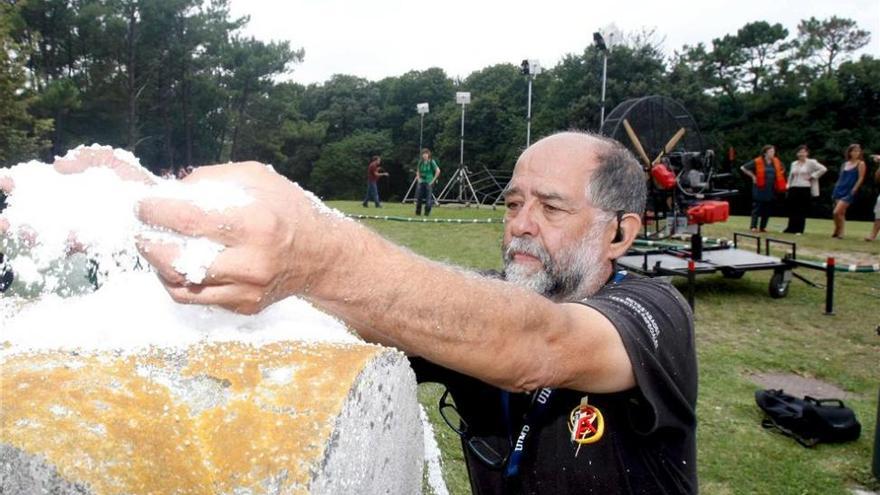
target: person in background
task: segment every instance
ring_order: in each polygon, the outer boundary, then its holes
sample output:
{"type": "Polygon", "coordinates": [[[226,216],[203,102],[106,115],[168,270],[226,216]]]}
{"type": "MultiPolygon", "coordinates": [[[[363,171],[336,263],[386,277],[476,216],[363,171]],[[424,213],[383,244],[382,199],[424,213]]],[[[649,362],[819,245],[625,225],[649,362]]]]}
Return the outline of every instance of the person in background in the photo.
{"type": "Polygon", "coordinates": [[[381,208],[378,191],[378,181],[380,177],[385,177],[389,175],[385,170],[380,167],[381,161],[381,156],[373,156],[367,170],[367,191],[362,204],[366,209],[370,200],[374,201],[376,208],[381,208]]]}
{"type": "Polygon", "coordinates": [[[835,203],[833,211],[834,230],[832,238],[842,239],[845,231],[846,211],[853,201],[864,180],[866,173],[866,165],[863,158],[863,151],[860,144],[852,144],[847,147],[845,154],[846,161],[841,165],[839,177],[832,194],[832,198],[835,203]]]}
{"type": "Polygon", "coordinates": [[[796,150],[797,160],[791,163],[788,179],[787,204],[789,215],[788,224],[784,232],[799,235],[805,231],[806,214],[811,210],[811,199],[819,196],[819,178],[828,171],[824,165],[809,157],[809,148],[805,145],[799,145],[796,150]]]}
{"type": "MultiPolygon", "coordinates": [[[[867,237],[865,237],[865,241],[875,241],[880,233],[880,195],[879,193],[874,208],[874,221],[871,234],[867,237]]],[[[878,167],[874,175],[875,183],[880,187],[880,155],[872,155],[871,158],[878,167]]]]}
{"type": "Polygon", "coordinates": [[[781,162],[776,156],[776,148],[772,145],[766,145],[762,148],[761,155],[741,166],[741,171],[752,179],[753,184],[752,191],[753,206],[750,224],[750,229],[753,233],[759,230],[758,221],[760,217],[760,232],[765,232],[768,223],[776,193],[782,193],[787,189],[784,169],[781,162]]]}
{"type": "Polygon", "coordinates": [[[432,157],[430,149],[426,148],[422,150],[421,160],[418,162],[417,171],[416,210],[416,215],[421,215],[422,208],[422,204],[425,204],[425,215],[429,217],[433,203],[433,198],[432,187],[435,181],[439,178],[441,171],[436,161],[432,157]]]}

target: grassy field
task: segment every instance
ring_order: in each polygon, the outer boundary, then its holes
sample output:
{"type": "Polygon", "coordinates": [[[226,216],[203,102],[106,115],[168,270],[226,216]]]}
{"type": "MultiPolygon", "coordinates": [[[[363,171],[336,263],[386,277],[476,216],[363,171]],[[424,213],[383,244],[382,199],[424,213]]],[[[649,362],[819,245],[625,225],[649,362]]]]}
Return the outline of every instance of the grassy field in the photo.
{"type": "MultiPolygon", "coordinates": [[[[698,469],[702,494],[847,494],[852,487],[880,490],[870,471],[880,379],[880,274],[837,273],[835,316],[824,316],[824,291],[794,279],[788,297],[774,300],[766,294],[770,272],[750,272],[741,280],[726,280],[719,275],[698,278],[695,316],[700,376],[698,411],[698,469]],[[853,395],[845,402],[855,410],[863,427],[859,441],[838,445],[821,445],[811,449],[802,448],[791,439],[763,430],[753,394],[760,387],[748,378],[755,372],[783,372],[828,381],[853,395]]],[[[365,224],[386,237],[432,259],[480,269],[500,268],[500,243],[502,224],[426,224],[365,220],[365,224]]],[[[868,222],[849,222],[847,240],[830,239],[831,221],[808,219],[807,234],[798,237],[777,233],[785,227],[785,219],[771,219],[769,236],[798,242],[798,257],[820,260],[831,254],[841,263],[880,262],[880,242],[868,243],[861,239],[870,231],[868,222]]],[[[444,456],[444,475],[452,494],[470,493],[458,439],[441,420],[436,405],[442,388],[423,384],[419,395],[431,418],[444,456]]],[[[501,218],[502,210],[450,207],[439,207],[431,215],[442,218],[501,218]]],[[[330,202],[344,212],[411,216],[412,205],[386,204],[382,210],[365,209],[357,202],[330,202]]],[[[720,237],[747,230],[747,218],[736,217],[726,224],[707,226],[703,234],[720,237]]],[[[824,282],[822,273],[802,269],[801,273],[815,282],[824,282]]]]}

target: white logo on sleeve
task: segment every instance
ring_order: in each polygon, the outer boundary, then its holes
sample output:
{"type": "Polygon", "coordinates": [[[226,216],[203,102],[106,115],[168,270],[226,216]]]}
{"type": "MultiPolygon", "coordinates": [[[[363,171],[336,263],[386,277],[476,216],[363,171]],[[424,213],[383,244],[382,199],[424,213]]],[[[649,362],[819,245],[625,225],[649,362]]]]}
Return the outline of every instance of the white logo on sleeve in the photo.
{"type": "Polygon", "coordinates": [[[609,296],[609,298],[622,304],[628,307],[641,317],[650,336],[655,349],[657,349],[659,345],[658,340],[659,332],[660,334],[659,328],[652,314],[640,303],[628,297],[609,296]]]}

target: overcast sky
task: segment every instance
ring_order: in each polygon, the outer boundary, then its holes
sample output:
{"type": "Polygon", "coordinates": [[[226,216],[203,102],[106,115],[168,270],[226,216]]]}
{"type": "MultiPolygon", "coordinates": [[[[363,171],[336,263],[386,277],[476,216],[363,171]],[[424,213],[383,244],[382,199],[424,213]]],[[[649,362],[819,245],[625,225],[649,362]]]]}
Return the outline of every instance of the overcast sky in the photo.
{"type": "Polygon", "coordinates": [[[464,77],[473,71],[498,63],[518,63],[525,58],[537,59],[546,67],[553,67],[565,53],[579,53],[592,42],[592,33],[612,23],[625,32],[654,27],[665,38],[664,49],[668,55],[685,44],[710,43],[712,38],[735,32],[745,23],[758,20],[781,23],[794,34],[799,20],[813,16],[822,19],[834,15],[855,19],[861,27],[873,33],[870,44],[861,51],[880,58],[880,0],[814,0],[796,1],[774,0],[644,0],[634,1],[546,0],[526,2],[518,1],[445,0],[429,2],[417,0],[231,0],[233,16],[249,15],[251,20],[244,32],[261,40],[289,40],[292,48],[305,48],[305,62],[294,65],[291,79],[301,83],[323,82],[336,73],[352,74],[374,80],[432,67],[441,67],[452,77],[464,77]]]}

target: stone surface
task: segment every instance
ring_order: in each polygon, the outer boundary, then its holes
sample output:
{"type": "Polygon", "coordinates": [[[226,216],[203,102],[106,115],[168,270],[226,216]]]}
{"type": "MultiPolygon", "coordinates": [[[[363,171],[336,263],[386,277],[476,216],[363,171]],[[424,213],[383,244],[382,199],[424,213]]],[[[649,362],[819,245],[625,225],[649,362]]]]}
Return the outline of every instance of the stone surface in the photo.
{"type": "Polygon", "coordinates": [[[54,351],[3,356],[0,370],[0,493],[166,494],[418,493],[422,478],[422,432],[419,420],[414,377],[405,358],[398,352],[366,344],[312,344],[281,342],[256,347],[232,342],[172,350],[155,349],[131,355],[106,352],[85,353],[54,351]]]}

